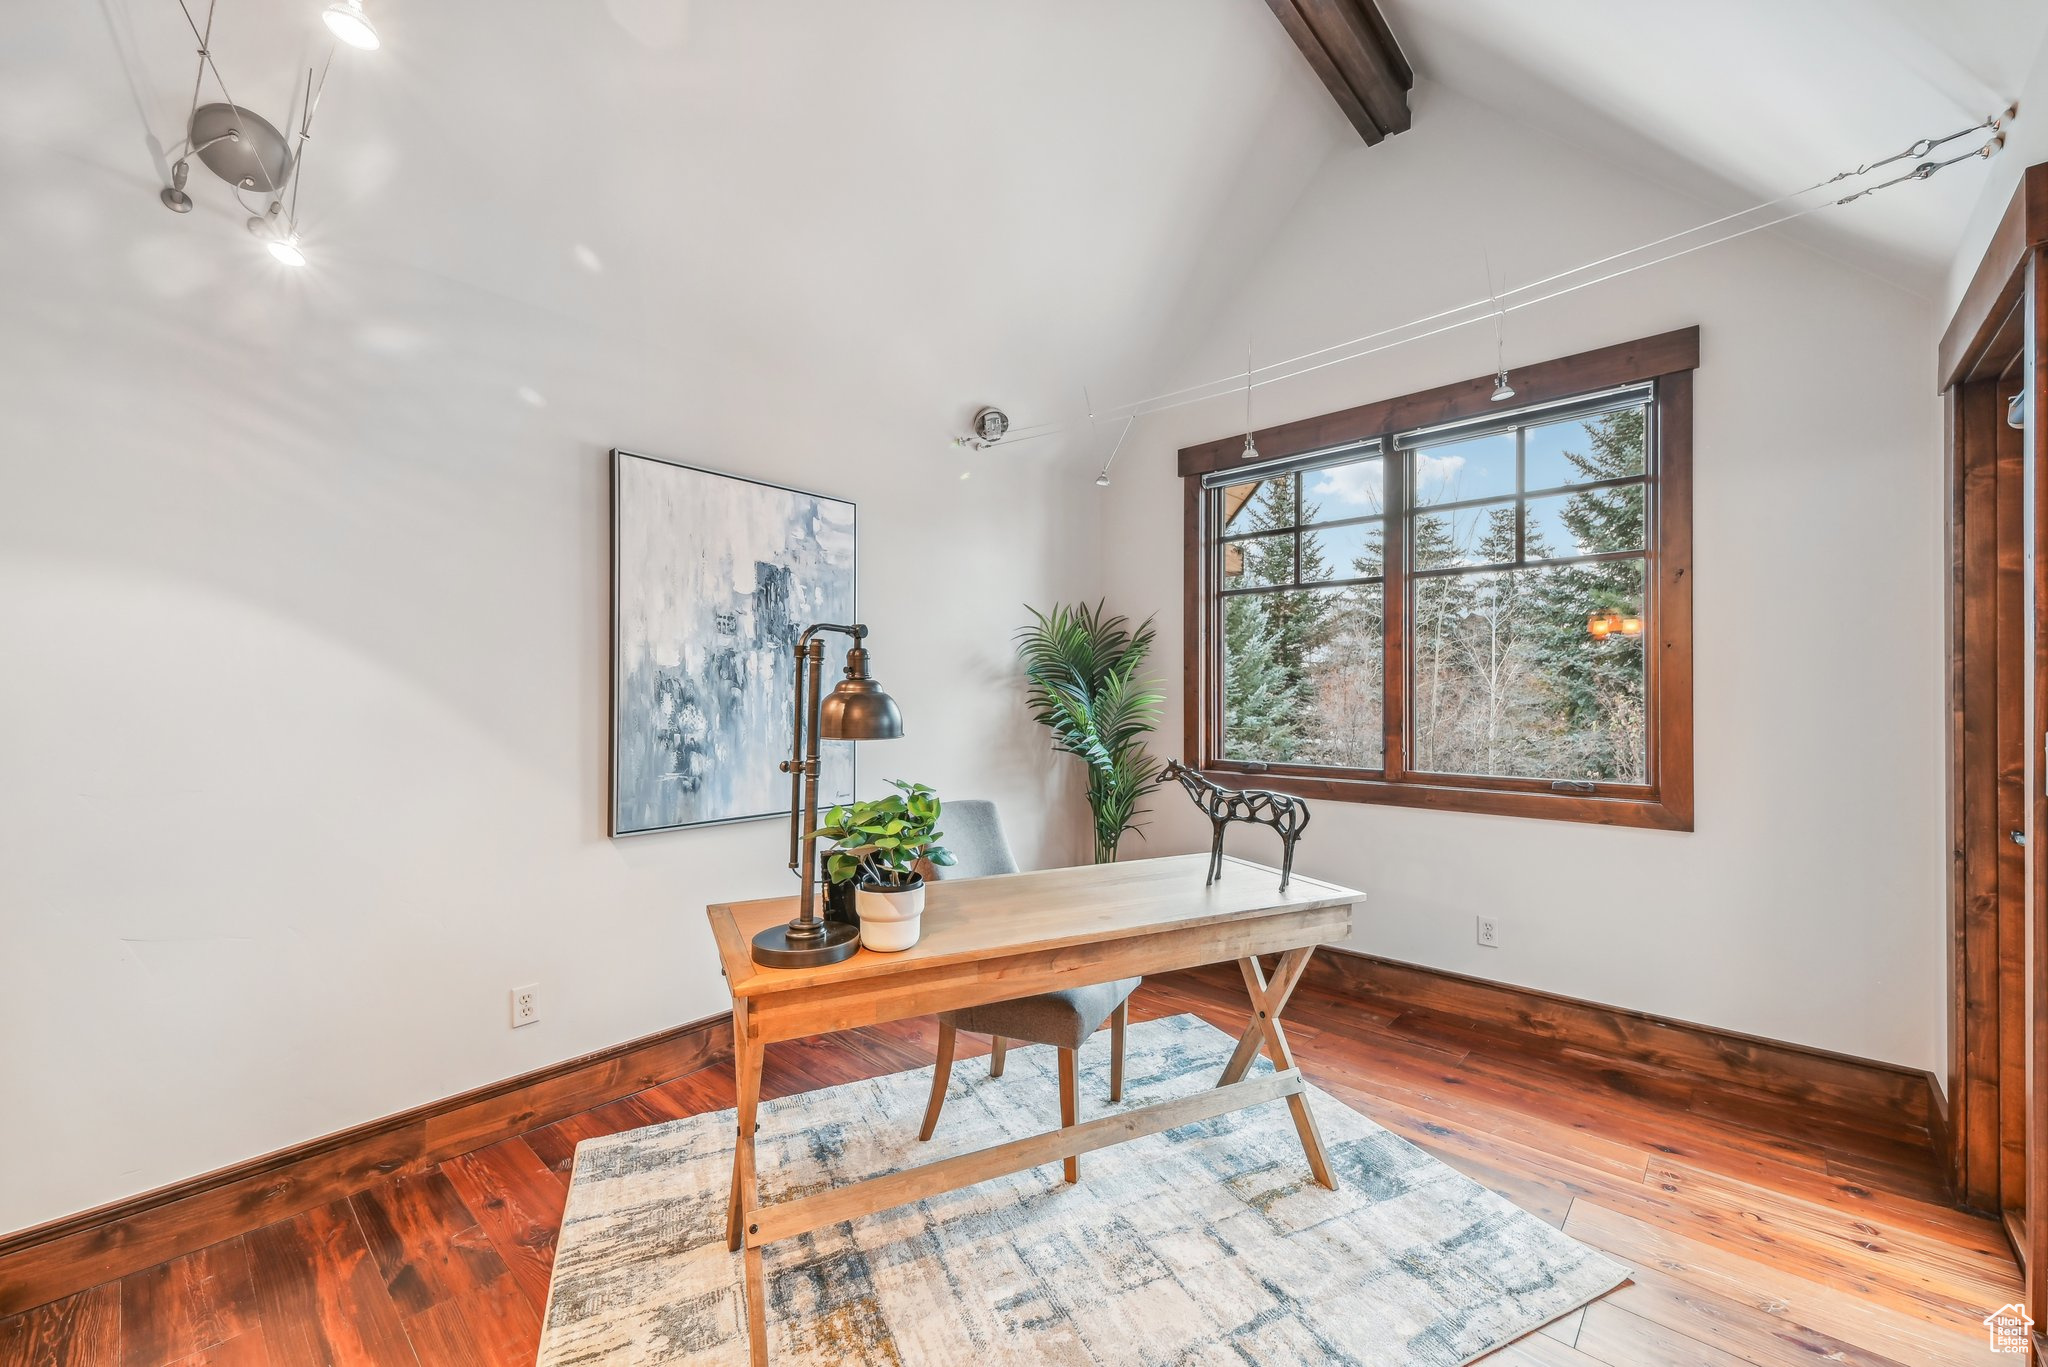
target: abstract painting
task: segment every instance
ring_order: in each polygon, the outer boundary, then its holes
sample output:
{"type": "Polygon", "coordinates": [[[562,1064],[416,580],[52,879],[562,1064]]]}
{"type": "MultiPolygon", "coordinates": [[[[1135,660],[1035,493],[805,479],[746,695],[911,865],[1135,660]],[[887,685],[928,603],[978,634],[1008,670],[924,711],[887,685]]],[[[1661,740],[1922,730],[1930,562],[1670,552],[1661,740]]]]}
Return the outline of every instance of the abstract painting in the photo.
{"type": "MultiPolygon", "coordinates": [[[[791,753],[795,641],[812,622],[854,622],[855,507],[848,502],[617,450],[613,452],[614,625],[611,831],[614,836],[777,815],[788,811],[790,779],[777,768],[791,753]]],[[[826,742],[820,776],[821,801],[852,800],[853,764],[850,743],[826,742]]],[[[839,675],[828,649],[826,690],[839,675]]]]}

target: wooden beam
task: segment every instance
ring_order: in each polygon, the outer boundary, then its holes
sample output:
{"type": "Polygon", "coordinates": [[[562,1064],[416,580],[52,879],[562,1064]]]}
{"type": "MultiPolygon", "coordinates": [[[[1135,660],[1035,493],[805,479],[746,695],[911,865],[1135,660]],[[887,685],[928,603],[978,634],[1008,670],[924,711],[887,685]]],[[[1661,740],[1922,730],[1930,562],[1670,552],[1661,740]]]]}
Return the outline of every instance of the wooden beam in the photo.
{"type": "Polygon", "coordinates": [[[1267,0],[1269,6],[1364,141],[1372,145],[1411,126],[1407,95],[1413,84],[1413,74],[1388,26],[1372,0],[1267,0]]]}

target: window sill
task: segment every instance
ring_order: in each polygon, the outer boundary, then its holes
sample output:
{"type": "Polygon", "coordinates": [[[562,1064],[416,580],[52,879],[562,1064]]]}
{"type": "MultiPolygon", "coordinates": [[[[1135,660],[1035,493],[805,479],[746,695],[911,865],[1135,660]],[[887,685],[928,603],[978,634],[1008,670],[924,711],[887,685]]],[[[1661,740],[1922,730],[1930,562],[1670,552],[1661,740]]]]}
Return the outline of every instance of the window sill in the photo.
{"type": "Polygon", "coordinates": [[[1317,776],[1251,770],[1237,764],[1203,767],[1202,776],[1225,786],[1261,788],[1314,800],[1386,805],[1683,832],[1694,830],[1693,813],[1656,796],[1576,794],[1463,785],[1453,781],[1392,781],[1359,777],[1317,776]]]}

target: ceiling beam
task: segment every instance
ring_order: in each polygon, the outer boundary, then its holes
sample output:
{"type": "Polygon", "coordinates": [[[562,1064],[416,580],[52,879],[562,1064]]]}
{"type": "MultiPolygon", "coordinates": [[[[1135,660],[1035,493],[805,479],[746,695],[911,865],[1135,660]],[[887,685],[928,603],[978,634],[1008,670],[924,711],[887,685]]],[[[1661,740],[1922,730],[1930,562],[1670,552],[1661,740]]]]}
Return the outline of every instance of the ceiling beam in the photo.
{"type": "Polygon", "coordinates": [[[1268,4],[1366,143],[1371,145],[1410,126],[1407,93],[1413,84],[1413,72],[1373,0],[1267,0],[1268,4]]]}

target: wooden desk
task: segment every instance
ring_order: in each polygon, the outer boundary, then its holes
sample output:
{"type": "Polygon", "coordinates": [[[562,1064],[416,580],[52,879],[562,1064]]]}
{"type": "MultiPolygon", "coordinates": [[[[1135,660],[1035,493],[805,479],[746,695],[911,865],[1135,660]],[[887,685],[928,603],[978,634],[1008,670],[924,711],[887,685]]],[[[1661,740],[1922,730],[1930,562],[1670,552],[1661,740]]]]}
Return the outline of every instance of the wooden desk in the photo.
{"type": "Polygon", "coordinates": [[[733,1001],[738,1138],[729,1206],[729,1247],[743,1248],[751,1361],[767,1363],[762,1245],[973,1184],[1283,1097],[1287,1100],[1308,1163],[1318,1183],[1335,1186],[1279,1017],[1317,945],[1345,937],[1359,892],[1296,875],[1282,894],[1276,869],[1227,858],[1219,881],[1204,886],[1208,855],[1190,855],[930,884],[919,944],[901,953],[860,952],[842,963],[806,969],[765,969],[751,962],[751,936],[796,915],[795,897],[712,905],[707,911],[733,1001]],[[979,1151],[766,1206],[760,1204],[753,1149],[766,1044],[1126,977],[1167,972],[1228,960],[1238,961],[1250,996],[1251,1017],[1215,1090],[1127,1110],[979,1151]],[[1274,1074],[1246,1081],[1244,1076],[1263,1045],[1274,1074]],[[1269,980],[1256,955],[1282,955],[1269,980]]]}

